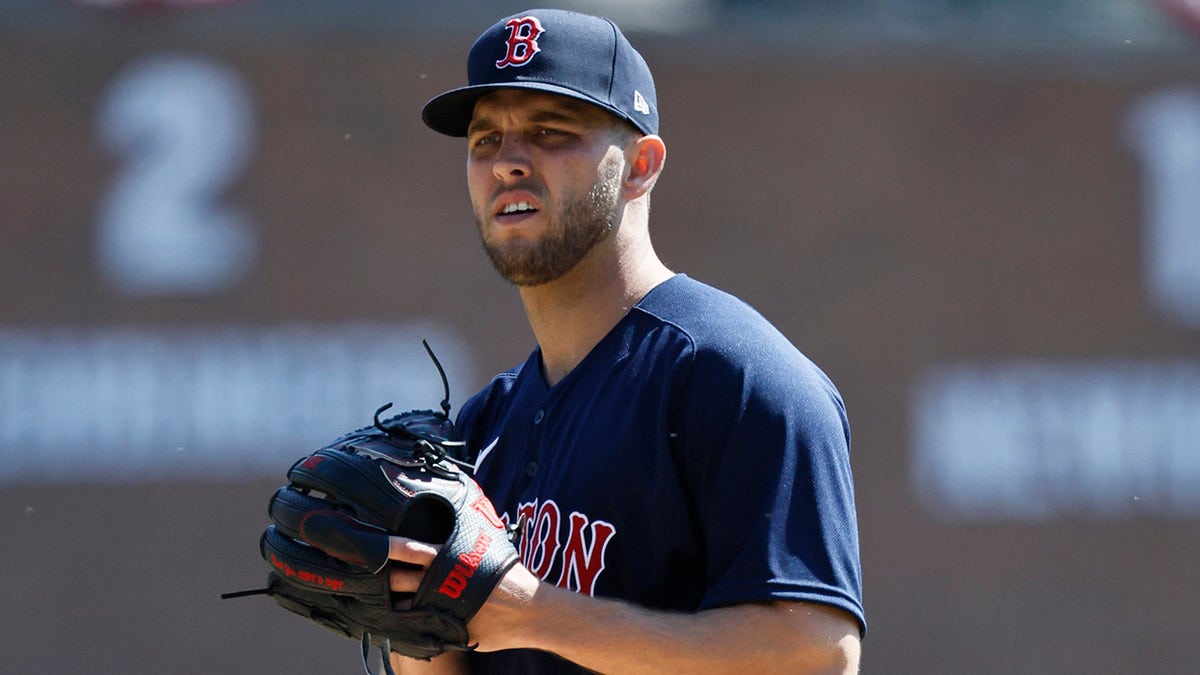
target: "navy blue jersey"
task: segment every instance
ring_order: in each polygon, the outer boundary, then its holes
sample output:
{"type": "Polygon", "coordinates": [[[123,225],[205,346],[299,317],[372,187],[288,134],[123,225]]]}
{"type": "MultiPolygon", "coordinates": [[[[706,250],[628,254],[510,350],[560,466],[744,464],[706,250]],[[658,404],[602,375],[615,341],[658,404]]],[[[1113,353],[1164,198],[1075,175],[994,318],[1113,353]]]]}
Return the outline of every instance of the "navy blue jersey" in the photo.
{"type": "MultiPolygon", "coordinates": [[[[540,350],[535,350],[522,366],[499,375],[461,408],[458,424],[476,458],[478,480],[506,521],[526,520],[519,546],[524,564],[545,581],[586,594],[625,599],[641,606],[687,612],[746,602],[797,600],[825,603],[847,610],[864,628],[856,518],[848,453],[850,434],[842,399],[828,378],[757,312],[735,297],[679,274],[650,291],[554,388],[542,376],[540,350]]],[[[517,651],[470,655],[487,672],[563,672],[565,663],[540,652],[517,651]]]]}

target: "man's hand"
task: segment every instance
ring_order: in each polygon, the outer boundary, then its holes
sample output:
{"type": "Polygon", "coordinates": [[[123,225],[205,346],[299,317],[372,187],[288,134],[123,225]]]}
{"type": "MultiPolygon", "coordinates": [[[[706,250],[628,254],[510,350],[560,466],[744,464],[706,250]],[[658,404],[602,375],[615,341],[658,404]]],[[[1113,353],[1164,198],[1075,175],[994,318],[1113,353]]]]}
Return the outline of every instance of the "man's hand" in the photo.
{"type": "MultiPolygon", "coordinates": [[[[528,647],[521,629],[522,621],[528,618],[528,609],[542,582],[521,564],[517,562],[501,579],[485,603],[468,625],[470,640],[478,643],[480,652],[528,647]]],[[[392,592],[413,593],[420,585],[427,567],[436,557],[440,547],[393,535],[390,539],[390,559],[421,568],[397,567],[390,572],[392,592]]]]}
{"type": "MultiPolygon", "coordinates": [[[[546,650],[598,672],[640,673],[685,672],[829,673],[842,675],[858,672],[860,655],[859,626],[849,613],[823,604],[785,601],[743,604],[687,614],[656,611],[621,602],[578,594],[542,582],[518,562],[505,574],[467,627],[472,641],[478,642],[480,651],[525,648],[546,650]]],[[[423,567],[433,562],[438,548],[399,537],[391,537],[391,559],[423,567]]],[[[443,656],[428,662],[403,661],[405,672],[467,672],[458,655],[443,656]]],[[[392,571],[391,590],[410,593],[420,584],[423,569],[392,571]]]]}

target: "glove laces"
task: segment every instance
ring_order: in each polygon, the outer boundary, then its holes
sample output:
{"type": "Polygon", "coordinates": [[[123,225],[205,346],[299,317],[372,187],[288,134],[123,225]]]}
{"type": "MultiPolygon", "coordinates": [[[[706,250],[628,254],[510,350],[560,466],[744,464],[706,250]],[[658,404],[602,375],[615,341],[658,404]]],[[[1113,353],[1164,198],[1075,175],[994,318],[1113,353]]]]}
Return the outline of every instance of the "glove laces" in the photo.
{"type": "MultiPolygon", "coordinates": [[[[364,631],[361,641],[362,664],[367,675],[377,675],[372,669],[370,663],[370,655],[372,644],[372,637],[370,632],[364,631]]],[[[390,654],[391,650],[389,638],[383,638],[379,650],[383,666],[383,671],[388,675],[396,675],[391,665],[390,654]]]]}

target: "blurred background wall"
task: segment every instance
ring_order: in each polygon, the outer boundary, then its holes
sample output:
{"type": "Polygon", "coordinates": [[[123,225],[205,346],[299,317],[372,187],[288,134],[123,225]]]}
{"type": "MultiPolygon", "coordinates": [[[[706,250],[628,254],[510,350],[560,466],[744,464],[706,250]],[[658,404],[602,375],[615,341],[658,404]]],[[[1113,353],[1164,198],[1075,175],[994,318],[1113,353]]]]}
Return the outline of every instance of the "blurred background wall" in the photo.
{"type": "MultiPolygon", "coordinates": [[[[609,15],[623,25],[655,70],[670,160],[655,195],[652,229],[667,264],[740,295],[773,321],[838,382],[850,411],[869,622],[863,673],[1198,673],[1195,614],[1200,553],[1200,58],[1197,3],[1186,0],[781,0],[546,3],[609,15]]],[[[510,2],[251,0],[0,0],[0,585],[0,673],[357,673],[356,646],[305,624],[263,598],[220,602],[219,593],[260,585],[266,570],[255,549],[268,498],[290,461],[369,417],[380,403],[432,408],[443,392],[419,340],[427,338],[449,371],[455,406],[497,372],[523,360],[533,343],[514,291],[496,277],[479,251],[466,199],[462,143],[426,131],[417,114],[428,97],[464,82],[464,53],[484,26],[524,6],[510,2]]]]}

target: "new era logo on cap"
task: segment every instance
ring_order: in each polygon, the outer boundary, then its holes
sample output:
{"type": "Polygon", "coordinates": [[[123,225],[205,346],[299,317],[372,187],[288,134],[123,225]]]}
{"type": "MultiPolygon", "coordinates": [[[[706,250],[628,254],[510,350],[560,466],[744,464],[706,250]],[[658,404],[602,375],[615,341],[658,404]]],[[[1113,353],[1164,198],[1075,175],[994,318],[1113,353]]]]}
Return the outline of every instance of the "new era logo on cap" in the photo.
{"type": "Polygon", "coordinates": [[[635,111],[639,112],[645,115],[649,115],[651,111],[648,103],[641,93],[642,92],[634,90],[634,94],[633,107],[635,111]]]}
{"type": "Polygon", "coordinates": [[[653,78],[644,60],[615,25],[607,19],[564,10],[534,9],[503,18],[487,30],[476,40],[468,55],[468,85],[448,91],[430,100],[422,110],[422,119],[434,130],[453,136],[465,136],[477,99],[493,91],[506,88],[528,89],[572,97],[596,105],[630,122],[646,134],[657,134],[659,121],[653,78]]]}

